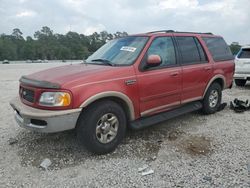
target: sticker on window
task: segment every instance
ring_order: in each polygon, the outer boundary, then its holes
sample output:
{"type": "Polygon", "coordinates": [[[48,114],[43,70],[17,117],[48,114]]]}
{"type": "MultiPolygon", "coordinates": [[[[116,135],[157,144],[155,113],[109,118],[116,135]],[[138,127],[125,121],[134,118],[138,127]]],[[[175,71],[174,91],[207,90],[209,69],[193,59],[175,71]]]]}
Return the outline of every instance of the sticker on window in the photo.
{"type": "Polygon", "coordinates": [[[135,52],[136,50],[136,48],[134,47],[124,46],[119,50],[131,52],[135,52]]]}

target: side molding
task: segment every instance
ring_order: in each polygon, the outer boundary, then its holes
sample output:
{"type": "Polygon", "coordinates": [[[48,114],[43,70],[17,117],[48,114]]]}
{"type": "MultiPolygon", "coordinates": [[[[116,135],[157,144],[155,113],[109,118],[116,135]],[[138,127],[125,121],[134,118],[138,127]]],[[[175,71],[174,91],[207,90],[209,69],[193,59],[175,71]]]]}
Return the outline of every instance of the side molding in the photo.
{"type": "Polygon", "coordinates": [[[223,88],[221,89],[225,89],[226,85],[226,80],[224,76],[222,75],[217,75],[215,76],[211,79],[210,80],[207,85],[205,90],[203,94],[203,99],[208,89],[213,82],[215,80],[219,78],[223,80],[223,88]]]}
{"type": "Polygon", "coordinates": [[[130,115],[129,119],[132,120],[136,119],[135,118],[135,115],[133,103],[132,102],[128,96],[120,92],[114,91],[107,91],[105,92],[99,93],[93,96],[92,96],[83,102],[80,106],[82,108],[86,107],[87,106],[93,102],[94,102],[99,99],[101,99],[107,97],[115,97],[119,98],[124,101],[127,105],[129,109],[129,117],[130,115]]]}

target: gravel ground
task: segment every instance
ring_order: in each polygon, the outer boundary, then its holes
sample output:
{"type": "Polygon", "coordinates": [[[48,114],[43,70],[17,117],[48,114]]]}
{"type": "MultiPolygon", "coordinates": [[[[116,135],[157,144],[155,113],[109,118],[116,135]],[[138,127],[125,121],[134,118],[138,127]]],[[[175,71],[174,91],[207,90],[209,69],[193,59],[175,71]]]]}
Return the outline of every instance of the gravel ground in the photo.
{"type": "MultiPolygon", "coordinates": [[[[74,131],[70,131],[54,134],[41,134],[28,131],[17,126],[13,118],[13,112],[8,103],[18,92],[18,79],[22,75],[50,67],[58,66],[58,64],[32,64],[0,65],[0,109],[0,187],[158,187],[250,187],[250,111],[239,114],[233,112],[227,106],[223,111],[207,116],[202,115],[197,112],[184,115],[141,131],[129,131],[125,139],[115,152],[102,156],[96,156],[87,152],[77,144],[74,131]],[[44,158],[48,158],[53,162],[47,171],[38,167],[44,158]],[[154,173],[143,177],[138,168],[148,165],[146,171],[152,169],[154,173]]],[[[223,101],[228,102],[237,97],[241,99],[250,99],[250,84],[244,88],[234,87],[223,92],[223,101]]]]}

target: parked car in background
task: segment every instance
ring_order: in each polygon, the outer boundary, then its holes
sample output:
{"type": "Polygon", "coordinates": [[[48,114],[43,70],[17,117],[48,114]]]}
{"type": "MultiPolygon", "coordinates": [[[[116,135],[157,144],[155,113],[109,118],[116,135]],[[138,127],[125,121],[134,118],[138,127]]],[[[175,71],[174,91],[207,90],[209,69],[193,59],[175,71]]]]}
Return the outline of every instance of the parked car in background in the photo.
{"type": "Polygon", "coordinates": [[[29,59],[25,61],[27,62],[25,63],[33,63],[33,61],[29,59]]]}
{"type": "Polygon", "coordinates": [[[5,59],[2,64],[9,64],[9,60],[7,60],[5,59]]]}
{"type": "Polygon", "coordinates": [[[245,46],[241,48],[239,52],[236,56],[235,59],[235,63],[236,67],[235,68],[235,72],[234,76],[235,84],[238,86],[245,86],[247,80],[250,80],[250,46],[245,46]]]}
{"type": "Polygon", "coordinates": [[[32,63],[43,63],[43,60],[39,59],[35,60],[33,60],[32,63]]]}
{"type": "Polygon", "coordinates": [[[103,46],[93,54],[83,63],[58,67],[21,77],[20,82],[19,96],[10,102],[15,112],[15,119],[21,127],[40,132],[57,132],[72,129],[76,129],[78,140],[89,150],[95,153],[101,154],[113,151],[123,138],[127,128],[140,129],[180,115],[186,113],[201,109],[206,114],[211,114],[216,112],[221,104],[222,90],[232,87],[234,71],[234,58],[228,46],[222,37],[208,33],[199,33],[164,31],[157,31],[148,33],[128,36],[110,41],[103,46]]]}

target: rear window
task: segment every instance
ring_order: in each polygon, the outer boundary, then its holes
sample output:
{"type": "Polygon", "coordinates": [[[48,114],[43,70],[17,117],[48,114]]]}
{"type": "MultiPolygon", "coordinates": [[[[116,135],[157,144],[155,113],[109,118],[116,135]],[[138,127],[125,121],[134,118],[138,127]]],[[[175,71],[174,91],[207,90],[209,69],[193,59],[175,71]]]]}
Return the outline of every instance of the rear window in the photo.
{"type": "Polygon", "coordinates": [[[202,37],[206,44],[215,62],[216,61],[221,61],[232,60],[234,59],[232,53],[230,49],[226,43],[223,38],[219,37],[202,37]]]}
{"type": "Polygon", "coordinates": [[[250,58],[250,49],[242,49],[239,53],[238,58],[250,58]]]}

